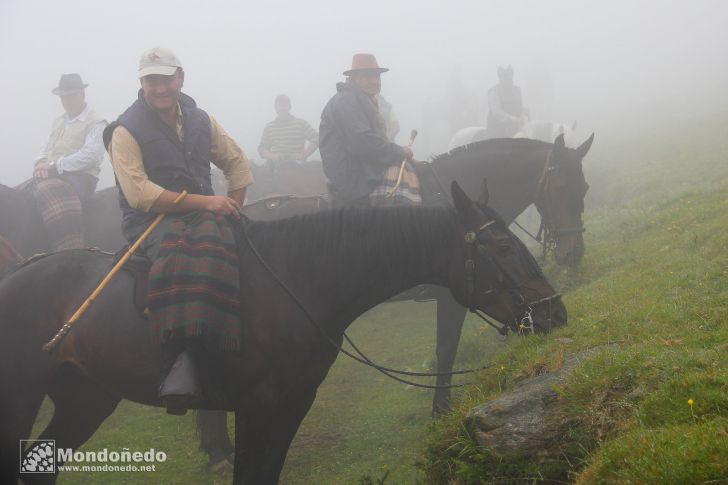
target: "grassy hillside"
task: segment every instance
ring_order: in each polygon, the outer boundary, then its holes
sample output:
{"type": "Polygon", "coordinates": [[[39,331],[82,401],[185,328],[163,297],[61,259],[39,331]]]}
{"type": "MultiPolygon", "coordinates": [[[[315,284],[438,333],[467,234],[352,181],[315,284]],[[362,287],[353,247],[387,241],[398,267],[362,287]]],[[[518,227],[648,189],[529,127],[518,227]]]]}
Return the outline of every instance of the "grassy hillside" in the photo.
{"type": "Polygon", "coordinates": [[[570,318],[569,325],[550,336],[513,342],[495,356],[496,368],[479,376],[479,384],[464,395],[456,412],[438,424],[428,438],[424,468],[428,483],[471,483],[574,482],[580,484],[607,483],[728,483],[728,231],[728,113],[679,126],[672,126],[612,145],[603,146],[590,156],[588,178],[595,196],[586,217],[587,254],[582,268],[574,273],[553,267],[547,268],[557,286],[570,289],[565,299],[570,318]],[[463,417],[474,404],[493,398],[523,378],[543,369],[558,369],[566,355],[603,344],[617,344],[581,365],[560,390],[559,410],[570,424],[561,441],[561,456],[544,456],[537,460],[522,461],[517,457],[501,457],[477,445],[463,417]]]}
{"type": "MultiPolygon", "coordinates": [[[[728,477],[728,232],[728,113],[647,130],[637,135],[610,139],[600,133],[584,165],[591,188],[585,218],[587,251],[583,267],[571,272],[549,265],[545,268],[556,286],[564,290],[571,323],[549,337],[511,338],[504,342],[474,320],[467,321],[458,366],[471,366],[494,360],[497,366],[477,377],[477,384],[460,393],[456,412],[432,426],[430,418],[431,392],[407,388],[342,357],[336,362],[292,446],[283,475],[283,484],[374,484],[386,475],[385,484],[522,482],[529,483],[549,476],[578,483],[723,483],[728,477]],[[499,394],[521,379],[545,368],[557,368],[568,353],[607,343],[619,344],[613,351],[601,353],[578,368],[561,393],[560,408],[573,419],[563,456],[533,464],[494,456],[476,446],[462,420],[469,408],[499,394]]],[[[165,450],[169,458],[154,472],[134,474],[64,474],[58,483],[173,483],[230,484],[230,473],[212,476],[203,473],[206,458],[199,450],[192,416],[170,417],[160,410],[124,402],[83,449],[88,450],[132,448],[165,450]]],[[[352,328],[351,337],[374,359],[392,367],[419,369],[431,367],[434,352],[434,304],[384,304],[362,317],[352,328]]],[[[36,435],[49,416],[51,406],[47,404],[36,427],[36,435]]]]}

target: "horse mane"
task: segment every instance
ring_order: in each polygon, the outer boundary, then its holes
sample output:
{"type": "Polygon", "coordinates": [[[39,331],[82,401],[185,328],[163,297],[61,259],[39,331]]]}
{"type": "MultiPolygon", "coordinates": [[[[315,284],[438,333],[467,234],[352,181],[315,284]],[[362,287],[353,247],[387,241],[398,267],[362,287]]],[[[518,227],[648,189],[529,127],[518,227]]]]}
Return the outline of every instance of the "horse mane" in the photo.
{"type": "Polygon", "coordinates": [[[434,156],[430,162],[446,162],[450,160],[464,156],[483,156],[485,152],[501,150],[505,148],[513,149],[515,147],[525,147],[530,148],[541,147],[552,144],[541,141],[524,138],[500,138],[496,139],[491,139],[483,140],[456,147],[447,152],[434,156]]]}
{"type": "MultiPolygon", "coordinates": [[[[337,253],[344,258],[352,254],[369,254],[380,249],[384,238],[397,243],[397,247],[406,248],[406,253],[391,251],[383,255],[391,265],[398,267],[415,265],[435,249],[450,242],[450,238],[460,219],[452,208],[432,207],[385,207],[381,208],[346,208],[301,215],[273,221],[252,221],[248,223],[247,230],[262,253],[268,253],[284,244],[288,265],[320,270],[325,258],[337,253]]],[[[368,266],[367,257],[358,261],[346,260],[347,264],[353,265],[352,272],[359,270],[366,271],[368,266]]],[[[338,262],[328,260],[324,267],[338,262]]]]}

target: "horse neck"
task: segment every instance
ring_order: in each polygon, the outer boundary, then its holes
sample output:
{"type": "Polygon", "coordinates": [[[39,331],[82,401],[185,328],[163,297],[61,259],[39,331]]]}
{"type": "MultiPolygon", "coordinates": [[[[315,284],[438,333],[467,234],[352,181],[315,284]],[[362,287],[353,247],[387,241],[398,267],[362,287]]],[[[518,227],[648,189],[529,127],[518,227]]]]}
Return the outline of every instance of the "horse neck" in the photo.
{"type": "Polygon", "coordinates": [[[320,307],[311,309],[312,313],[319,315],[333,331],[342,331],[355,319],[367,310],[401,292],[418,284],[447,284],[448,264],[457,246],[457,215],[448,208],[390,208],[375,210],[345,210],[331,211],[261,224],[267,228],[268,237],[254,237],[254,243],[262,249],[263,257],[271,263],[284,281],[291,283],[291,288],[304,294],[304,300],[320,307]]]}
{"type": "Polygon", "coordinates": [[[465,189],[468,195],[476,200],[480,195],[483,178],[487,178],[489,191],[491,195],[489,205],[496,210],[507,223],[511,222],[536,200],[538,185],[544,166],[552,145],[534,140],[518,139],[505,139],[501,140],[489,140],[455,151],[450,159],[436,160],[432,164],[442,184],[456,179],[465,189]]]}
{"type": "Polygon", "coordinates": [[[9,242],[0,236],[0,278],[14,269],[22,260],[21,256],[18,254],[9,242]]]}

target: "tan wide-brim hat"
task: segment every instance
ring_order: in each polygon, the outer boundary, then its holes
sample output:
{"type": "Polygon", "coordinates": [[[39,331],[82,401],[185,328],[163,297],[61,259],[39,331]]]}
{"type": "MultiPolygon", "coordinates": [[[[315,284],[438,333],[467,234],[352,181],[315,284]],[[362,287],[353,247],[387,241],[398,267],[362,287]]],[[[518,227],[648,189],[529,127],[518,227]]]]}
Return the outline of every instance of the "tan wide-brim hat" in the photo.
{"type": "Polygon", "coordinates": [[[360,71],[373,71],[381,73],[389,71],[389,69],[380,67],[374,55],[367,53],[358,53],[353,56],[351,69],[343,72],[344,76],[350,76],[354,73],[360,71]]]}

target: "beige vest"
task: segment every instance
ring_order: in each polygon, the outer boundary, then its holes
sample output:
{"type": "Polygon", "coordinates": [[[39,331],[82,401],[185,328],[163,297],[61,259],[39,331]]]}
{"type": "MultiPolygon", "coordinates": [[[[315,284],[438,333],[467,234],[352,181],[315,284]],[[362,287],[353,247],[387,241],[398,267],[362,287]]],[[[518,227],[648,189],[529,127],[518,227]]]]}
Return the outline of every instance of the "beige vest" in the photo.
{"type": "MultiPolygon", "coordinates": [[[[81,149],[85,143],[86,137],[94,125],[104,120],[91,109],[87,115],[84,121],[77,120],[69,124],[65,124],[65,114],[56,119],[53,124],[48,147],[48,161],[53,162],[64,156],[69,155],[81,149]]],[[[84,172],[98,178],[100,170],[101,159],[96,166],[85,169],[84,172]]]]}

